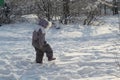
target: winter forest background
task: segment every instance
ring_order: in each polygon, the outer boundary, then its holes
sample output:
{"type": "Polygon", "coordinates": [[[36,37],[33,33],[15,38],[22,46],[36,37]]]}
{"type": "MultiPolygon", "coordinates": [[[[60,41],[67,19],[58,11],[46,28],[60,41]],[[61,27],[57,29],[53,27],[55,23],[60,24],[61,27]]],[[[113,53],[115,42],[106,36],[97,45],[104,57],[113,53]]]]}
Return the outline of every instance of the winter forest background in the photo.
{"type": "Polygon", "coordinates": [[[120,80],[120,0],[0,0],[0,80],[120,80]],[[36,53],[31,43],[32,41],[32,34],[35,28],[39,27],[38,22],[40,18],[45,18],[53,23],[52,27],[48,30],[46,30],[46,40],[51,46],[53,50],[56,60],[50,63],[44,55],[43,64],[39,64],[35,63],[35,57],[36,53]],[[5,1],[6,5],[2,3],[5,1]]]}
{"type": "Polygon", "coordinates": [[[118,7],[120,2],[118,1],[120,0],[5,0],[10,9],[9,17],[8,18],[10,19],[5,19],[4,14],[4,9],[1,8],[3,7],[0,7],[1,13],[0,15],[1,19],[4,19],[4,20],[1,20],[1,21],[5,22],[5,20],[9,20],[12,22],[19,21],[24,21],[24,20],[21,16],[23,15],[34,14],[38,16],[40,18],[47,18],[49,20],[59,20],[60,22],[65,24],[70,23],[75,23],[80,22],[84,24],[90,24],[95,18],[97,16],[107,15],[118,14],[118,7]]]}

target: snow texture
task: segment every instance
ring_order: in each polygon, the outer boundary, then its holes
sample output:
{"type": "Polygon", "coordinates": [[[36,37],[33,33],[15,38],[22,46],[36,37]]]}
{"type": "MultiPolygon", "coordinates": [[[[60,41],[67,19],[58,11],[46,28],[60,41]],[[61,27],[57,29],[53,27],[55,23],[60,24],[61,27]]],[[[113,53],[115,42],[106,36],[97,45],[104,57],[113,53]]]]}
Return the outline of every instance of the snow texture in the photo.
{"type": "Polygon", "coordinates": [[[115,45],[114,41],[117,41],[119,37],[117,34],[118,28],[118,21],[117,16],[108,16],[106,17],[102,17],[101,19],[104,23],[104,24],[97,26],[86,26],[75,24],[66,26],[62,25],[60,29],[50,28],[50,29],[47,33],[46,38],[47,40],[51,45],[54,51],[54,55],[57,59],[56,61],[48,62],[46,56],[44,56],[44,62],[41,66],[41,64],[36,64],[34,60],[35,60],[35,51],[31,44],[31,39],[34,28],[38,27],[38,25],[30,23],[19,23],[15,24],[3,25],[0,29],[0,80],[120,80],[120,70],[118,65],[117,67],[116,61],[118,61],[113,53],[114,52],[120,53],[120,52],[119,48],[120,44],[116,45],[115,45]]]}

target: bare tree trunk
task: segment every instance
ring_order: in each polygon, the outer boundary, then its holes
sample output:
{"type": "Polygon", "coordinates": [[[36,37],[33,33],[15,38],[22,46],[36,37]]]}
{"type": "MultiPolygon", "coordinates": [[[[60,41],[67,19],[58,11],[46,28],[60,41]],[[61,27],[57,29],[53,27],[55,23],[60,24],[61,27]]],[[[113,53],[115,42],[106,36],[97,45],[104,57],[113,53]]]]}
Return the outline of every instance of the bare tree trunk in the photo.
{"type": "Polygon", "coordinates": [[[105,16],[107,13],[106,9],[106,5],[104,5],[104,12],[105,16]]]}
{"type": "Polygon", "coordinates": [[[117,1],[115,0],[113,0],[113,15],[118,14],[118,10],[117,1]]]}
{"type": "Polygon", "coordinates": [[[46,16],[49,21],[51,20],[51,9],[50,11],[51,7],[51,3],[50,0],[47,0],[47,11],[46,16]]]}
{"type": "Polygon", "coordinates": [[[68,24],[68,18],[70,13],[69,8],[69,2],[71,1],[67,0],[63,0],[63,12],[64,24],[68,24]]]}
{"type": "MultiPolygon", "coordinates": [[[[51,9],[50,11],[51,7],[51,3],[50,0],[42,0],[43,5],[43,9],[45,10],[43,10],[47,19],[50,20],[51,20],[51,9]]],[[[39,6],[40,6],[40,5],[39,4],[39,6]]]]}

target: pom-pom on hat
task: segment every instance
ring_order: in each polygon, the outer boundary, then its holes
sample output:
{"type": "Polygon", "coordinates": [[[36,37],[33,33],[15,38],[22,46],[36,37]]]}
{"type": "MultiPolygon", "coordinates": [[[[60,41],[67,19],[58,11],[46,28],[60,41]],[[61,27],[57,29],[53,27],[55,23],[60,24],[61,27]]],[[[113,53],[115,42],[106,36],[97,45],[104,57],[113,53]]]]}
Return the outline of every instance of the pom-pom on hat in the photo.
{"type": "Polygon", "coordinates": [[[49,21],[48,21],[44,19],[40,19],[38,24],[45,28],[47,28],[49,24],[49,21]]]}

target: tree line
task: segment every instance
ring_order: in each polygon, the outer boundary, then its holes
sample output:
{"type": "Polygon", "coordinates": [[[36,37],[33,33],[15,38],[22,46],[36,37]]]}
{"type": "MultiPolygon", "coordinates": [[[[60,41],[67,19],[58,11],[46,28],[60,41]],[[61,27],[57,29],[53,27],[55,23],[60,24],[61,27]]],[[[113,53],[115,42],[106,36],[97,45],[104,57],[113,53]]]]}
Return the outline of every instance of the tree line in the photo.
{"type": "MultiPolygon", "coordinates": [[[[117,0],[113,0],[112,2],[108,2],[105,0],[6,0],[6,2],[9,7],[11,11],[10,10],[9,18],[11,18],[15,17],[19,18],[19,16],[24,15],[31,14],[35,14],[40,18],[47,18],[49,20],[58,20],[62,23],[64,24],[68,24],[71,20],[72,23],[72,19],[74,19],[78,17],[86,16],[86,19],[84,20],[84,24],[89,24],[94,17],[94,16],[98,15],[105,14],[107,13],[106,9],[108,8],[112,10],[113,12],[113,14],[118,14],[117,0]]],[[[1,13],[0,15],[3,15],[4,14],[1,8],[0,9],[0,13],[1,13]]]]}

